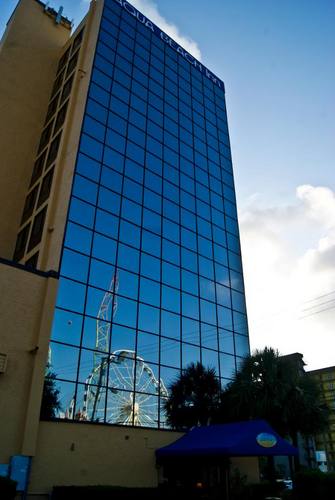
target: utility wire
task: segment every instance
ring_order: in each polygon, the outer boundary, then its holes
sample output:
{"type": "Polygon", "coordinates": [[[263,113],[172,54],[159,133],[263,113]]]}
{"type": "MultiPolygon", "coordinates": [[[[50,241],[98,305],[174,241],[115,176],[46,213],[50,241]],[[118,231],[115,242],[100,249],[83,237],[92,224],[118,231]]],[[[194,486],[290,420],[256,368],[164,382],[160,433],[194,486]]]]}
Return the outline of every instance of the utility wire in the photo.
{"type": "Polygon", "coordinates": [[[319,314],[321,313],[335,308],[335,304],[332,306],[330,306],[326,308],[322,309],[318,311],[313,312],[310,314],[305,315],[298,318],[299,320],[304,319],[308,317],[315,316],[313,315],[319,314]]]}
{"type": "Polygon", "coordinates": [[[326,297],[335,293],[335,290],[334,290],[332,291],[331,291],[325,294],[320,295],[315,298],[304,301],[304,302],[308,303],[306,302],[311,302],[316,300],[320,298],[326,297]]]}
{"type": "Polygon", "coordinates": [[[335,298],[333,298],[333,299],[321,302],[322,303],[317,303],[316,305],[308,307],[309,308],[302,309],[302,311],[307,311],[312,309],[315,308],[322,306],[329,303],[333,303],[335,300],[335,298]]]}
{"type": "MultiPolygon", "coordinates": [[[[259,318],[253,321],[253,325],[260,325],[271,320],[271,318],[278,316],[282,316],[286,311],[290,311],[288,307],[285,307],[278,311],[263,317],[264,318],[259,318]]],[[[311,299],[305,300],[300,302],[300,306],[308,303],[317,301],[323,298],[335,293],[335,289],[325,294],[322,294],[311,299]]],[[[335,301],[335,297],[333,299],[312,305],[309,307],[302,309],[303,314],[304,313],[322,306],[329,302],[329,303],[335,301]]],[[[310,316],[309,314],[305,317],[310,316]]],[[[298,319],[303,319],[299,317],[298,319]]],[[[327,310],[329,309],[324,309],[327,310]]]]}

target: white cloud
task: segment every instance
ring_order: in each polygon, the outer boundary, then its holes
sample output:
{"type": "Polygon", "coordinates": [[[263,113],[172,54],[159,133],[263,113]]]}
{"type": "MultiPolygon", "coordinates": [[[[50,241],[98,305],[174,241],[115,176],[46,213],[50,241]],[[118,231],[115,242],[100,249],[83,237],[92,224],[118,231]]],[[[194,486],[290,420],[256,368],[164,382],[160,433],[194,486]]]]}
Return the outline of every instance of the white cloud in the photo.
{"type": "MultiPolygon", "coordinates": [[[[173,23],[164,18],[159,12],[158,7],[152,0],[133,0],[128,2],[135,7],[162,30],[166,33],[176,42],[197,59],[201,61],[201,52],[199,48],[197,43],[191,38],[185,35],[181,34],[179,28],[173,23]]],[[[92,0],[82,0],[82,3],[88,3],[92,0]]]]}
{"type": "Polygon", "coordinates": [[[251,343],[253,348],[271,345],[278,348],[282,353],[303,352],[309,369],[335,364],[335,335],[334,330],[335,308],[335,194],[328,188],[303,185],[297,188],[295,201],[290,205],[279,207],[262,206],[259,196],[251,198],[249,205],[240,215],[240,223],[250,331],[251,343]]]}
{"type": "Polygon", "coordinates": [[[165,19],[159,12],[157,5],[151,0],[132,0],[130,3],[147,17],[161,29],[165,32],[175,41],[196,58],[201,61],[201,53],[199,48],[196,42],[189,37],[184,35],[180,33],[179,28],[173,23],[165,19]]]}
{"type": "Polygon", "coordinates": [[[335,229],[335,197],[331,189],[324,187],[314,187],[310,185],[302,185],[297,188],[297,196],[302,202],[309,217],[319,222],[329,228],[335,229]]]}
{"type": "Polygon", "coordinates": [[[165,32],[175,41],[196,58],[196,59],[201,60],[201,52],[199,48],[197,43],[191,38],[185,35],[181,34],[178,27],[173,23],[167,20],[159,13],[157,5],[151,0],[132,0],[132,4],[140,11],[144,14],[161,29],[165,32]]]}

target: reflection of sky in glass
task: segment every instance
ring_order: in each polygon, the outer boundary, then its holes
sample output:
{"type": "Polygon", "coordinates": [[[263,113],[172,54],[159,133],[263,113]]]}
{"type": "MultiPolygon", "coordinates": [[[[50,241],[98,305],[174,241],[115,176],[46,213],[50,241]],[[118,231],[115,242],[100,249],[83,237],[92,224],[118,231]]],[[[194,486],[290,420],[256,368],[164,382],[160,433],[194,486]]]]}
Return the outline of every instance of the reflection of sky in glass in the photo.
{"type": "Polygon", "coordinates": [[[155,37],[149,42],[150,32],[119,8],[117,2],[108,2],[115,13],[105,8],[85,116],[65,236],[58,296],[51,341],[51,369],[56,375],[62,403],[61,417],[154,427],[166,425],[162,406],[169,386],[189,363],[198,361],[214,369],[224,385],[233,374],[240,359],[249,352],[247,325],[236,210],[223,93],[205,78],[155,37]],[[137,31],[134,53],[123,45],[125,34],[115,24],[115,16],[121,16],[128,35],[137,31]]]}

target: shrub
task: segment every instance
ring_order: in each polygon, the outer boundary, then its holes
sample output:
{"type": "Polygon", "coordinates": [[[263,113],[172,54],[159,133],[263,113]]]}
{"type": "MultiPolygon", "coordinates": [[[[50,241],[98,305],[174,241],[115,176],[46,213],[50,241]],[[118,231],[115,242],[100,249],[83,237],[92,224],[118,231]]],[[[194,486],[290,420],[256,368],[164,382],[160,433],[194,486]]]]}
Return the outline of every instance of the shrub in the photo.
{"type": "Polygon", "coordinates": [[[294,481],[294,498],[298,499],[311,500],[318,498],[321,487],[322,477],[322,472],[314,470],[316,471],[302,471],[295,474],[294,481]]]}
{"type": "Polygon", "coordinates": [[[15,498],[16,492],[16,482],[8,478],[0,476],[0,496],[1,500],[11,500],[15,498]]]}
{"type": "Polygon", "coordinates": [[[207,496],[202,490],[188,490],[180,488],[176,489],[164,488],[127,488],[108,486],[89,486],[83,487],[77,486],[63,487],[59,486],[53,488],[52,500],[138,500],[143,498],[146,500],[190,500],[204,498],[221,498],[222,494],[219,496],[211,495],[207,496]]]}
{"type": "Polygon", "coordinates": [[[232,500],[262,500],[268,497],[280,497],[283,490],[283,485],[276,483],[266,482],[262,482],[262,483],[242,485],[240,489],[234,489],[231,496],[232,500]]]}
{"type": "Polygon", "coordinates": [[[294,489],[293,500],[309,500],[333,498],[335,490],[335,473],[324,473],[320,471],[303,471],[295,474],[294,481],[294,489]]]}
{"type": "Polygon", "coordinates": [[[247,488],[249,496],[247,498],[251,500],[262,500],[268,497],[279,497],[284,487],[280,484],[268,482],[261,482],[263,483],[248,485],[247,488]]]}
{"type": "Polygon", "coordinates": [[[329,496],[330,498],[334,496],[335,492],[335,473],[325,473],[324,476],[323,480],[324,484],[325,494],[329,496]]]}
{"type": "Polygon", "coordinates": [[[282,500],[294,500],[293,491],[291,490],[284,490],[281,494],[281,496],[282,500]]]}
{"type": "Polygon", "coordinates": [[[109,486],[72,486],[66,487],[58,486],[60,487],[53,487],[52,500],[74,500],[78,499],[83,500],[99,499],[104,500],[130,500],[135,499],[135,495],[139,495],[139,498],[145,498],[149,500],[153,499],[153,489],[141,488],[142,489],[125,488],[109,486]],[[141,493],[143,493],[143,497],[141,497],[141,493]]]}

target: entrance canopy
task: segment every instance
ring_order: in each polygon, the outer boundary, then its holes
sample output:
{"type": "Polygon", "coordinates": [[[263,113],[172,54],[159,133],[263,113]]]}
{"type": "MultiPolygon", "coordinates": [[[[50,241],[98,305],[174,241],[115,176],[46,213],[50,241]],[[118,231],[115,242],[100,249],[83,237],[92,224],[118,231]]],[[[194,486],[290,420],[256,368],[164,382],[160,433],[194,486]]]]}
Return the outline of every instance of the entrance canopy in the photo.
{"type": "Polygon", "coordinates": [[[249,421],[227,424],[213,425],[194,428],[175,442],[165,447],[156,450],[156,455],[157,459],[165,458],[190,457],[203,456],[201,457],[226,456],[232,457],[245,456],[292,456],[298,454],[298,450],[283,439],[272,429],[268,423],[262,420],[249,421]]]}

